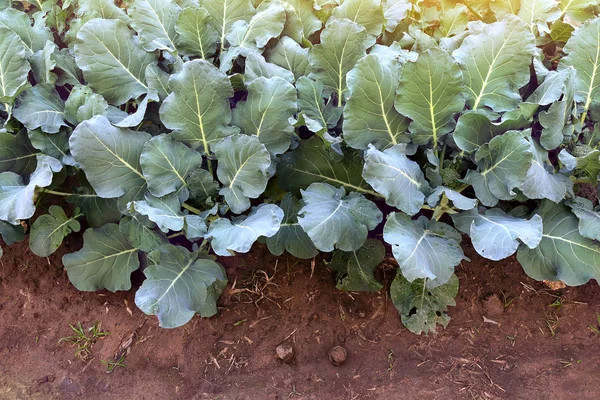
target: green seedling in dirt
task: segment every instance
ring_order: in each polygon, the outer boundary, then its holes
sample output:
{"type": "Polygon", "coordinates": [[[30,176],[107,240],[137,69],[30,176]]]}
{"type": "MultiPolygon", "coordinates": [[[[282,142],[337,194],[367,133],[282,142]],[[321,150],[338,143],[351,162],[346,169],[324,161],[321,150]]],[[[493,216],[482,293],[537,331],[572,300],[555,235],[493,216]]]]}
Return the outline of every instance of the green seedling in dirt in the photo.
{"type": "Polygon", "coordinates": [[[125,359],[125,355],[122,355],[119,359],[118,361],[106,360],[100,360],[101,364],[103,364],[104,365],[106,369],[106,373],[112,373],[116,367],[121,367],[126,368],[125,364],[124,363],[125,359]]]}
{"type": "Polygon", "coordinates": [[[600,314],[598,315],[597,316],[597,322],[596,326],[592,325],[590,325],[588,326],[590,330],[591,330],[597,334],[600,334],[600,314]]]}
{"type": "Polygon", "coordinates": [[[562,297],[557,297],[555,301],[547,306],[551,307],[556,308],[557,311],[559,311],[563,308],[565,301],[566,300],[562,297]]]}
{"type": "Polygon", "coordinates": [[[516,340],[515,336],[509,335],[507,335],[506,338],[511,344],[513,347],[515,344],[516,340]]]}
{"type": "Polygon", "coordinates": [[[503,299],[504,309],[507,309],[513,302],[516,298],[517,297],[508,298],[504,292],[502,290],[501,292],[503,299]]]}
{"type": "Polygon", "coordinates": [[[547,327],[550,332],[552,338],[556,337],[556,330],[558,327],[559,319],[558,321],[558,317],[555,313],[553,316],[547,316],[547,317],[545,321],[547,327]]]}
{"type": "Polygon", "coordinates": [[[59,340],[59,344],[66,343],[70,343],[78,348],[77,349],[74,355],[83,360],[88,359],[91,349],[97,340],[109,335],[110,332],[102,331],[100,322],[97,322],[92,326],[86,329],[84,329],[80,321],[75,325],[69,324],[70,327],[75,334],[70,336],[64,337],[59,340]]]}

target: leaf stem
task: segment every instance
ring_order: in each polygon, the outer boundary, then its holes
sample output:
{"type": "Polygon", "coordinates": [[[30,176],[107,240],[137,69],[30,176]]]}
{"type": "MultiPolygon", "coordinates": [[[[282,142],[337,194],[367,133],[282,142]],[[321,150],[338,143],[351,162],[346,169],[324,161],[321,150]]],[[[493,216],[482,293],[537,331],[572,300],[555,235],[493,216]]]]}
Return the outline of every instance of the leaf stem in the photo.
{"type": "Polygon", "coordinates": [[[182,207],[193,213],[197,215],[201,214],[202,211],[201,210],[186,203],[184,203],[183,202],[182,207]]]}
{"type": "Polygon", "coordinates": [[[75,196],[82,197],[100,197],[96,194],[85,194],[71,193],[56,191],[47,189],[43,189],[42,192],[44,193],[65,197],[75,196]]]}
{"type": "Polygon", "coordinates": [[[167,236],[167,239],[171,239],[181,236],[185,235],[184,234],[183,232],[178,232],[167,236]]]}

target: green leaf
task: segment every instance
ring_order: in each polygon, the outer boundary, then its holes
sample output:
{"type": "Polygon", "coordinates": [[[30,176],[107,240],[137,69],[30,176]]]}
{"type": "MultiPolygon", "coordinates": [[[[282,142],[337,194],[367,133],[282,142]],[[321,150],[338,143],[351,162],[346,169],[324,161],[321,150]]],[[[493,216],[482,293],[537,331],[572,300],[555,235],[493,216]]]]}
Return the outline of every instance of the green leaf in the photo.
{"type": "Polygon", "coordinates": [[[105,198],[112,198],[123,197],[124,203],[140,198],[146,192],[146,181],[140,166],[140,157],[145,143],[150,139],[151,135],[141,132],[137,132],[112,126],[105,116],[95,116],[77,126],[69,140],[71,151],[74,159],[81,167],[91,185],[99,196],[105,198]]]}
{"type": "Polygon", "coordinates": [[[181,199],[177,193],[173,193],[159,198],[147,193],[144,200],[134,201],[128,204],[129,210],[147,216],[152,222],[156,223],[159,229],[166,233],[170,231],[179,231],[183,230],[186,224],[194,224],[194,228],[206,232],[206,226],[205,221],[192,219],[188,222],[188,217],[181,212],[181,199]]]}
{"type": "Polygon", "coordinates": [[[178,18],[175,29],[178,35],[176,39],[177,50],[181,53],[188,56],[197,56],[206,59],[214,55],[216,51],[219,36],[217,32],[209,22],[211,19],[210,15],[206,9],[196,7],[184,8],[178,18]]]}
{"type": "Polygon", "coordinates": [[[475,32],[464,40],[459,48],[453,52],[453,56],[460,63],[467,89],[466,95],[467,105],[474,110],[486,106],[497,112],[514,110],[522,98],[517,90],[529,82],[529,67],[532,58],[535,54],[535,38],[525,23],[516,17],[508,17],[504,20],[487,25],[479,32],[475,32]]]}
{"type": "Polygon", "coordinates": [[[429,191],[429,186],[418,164],[407,157],[403,145],[397,145],[382,152],[371,146],[365,154],[365,161],[362,174],[364,179],[374,188],[376,192],[383,196],[388,204],[401,210],[409,215],[413,215],[419,212],[424,202],[425,197],[424,192],[429,191]]]}
{"type": "Polygon", "coordinates": [[[294,83],[295,79],[292,73],[284,68],[272,63],[267,62],[263,56],[257,53],[250,53],[246,59],[245,66],[245,72],[244,77],[246,85],[249,85],[257,79],[261,77],[268,78],[266,79],[277,77],[281,78],[292,84],[294,83]]]}
{"type": "Polygon", "coordinates": [[[40,257],[47,257],[54,253],[62,243],[63,239],[71,232],[79,232],[81,228],[79,223],[76,219],[79,215],[68,218],[62,208],[55,205],[49,206],[49,214],[45,214],[37,218],[31,227],[31,231],[29,239],[29,246],[33,253],[40,257]]]}
{"type": "Polygon", "coordinates": [[[436,333],[436,326],[439,324],[446,328],[450,320],[447,312],[449,306],[455,306],[455,298],[458,293],[459,285],[459,281],[456,275],[452,275],[451,279],[444,285],[432,289],[427,287],[427,279],[421,280],[416,280],[411,283],[398,273],[390,288],[390,294],[393,304],[397,308],[404,326],[410,331],[416,334],[429,333],[436,333]]]}
{"type": "Polygon", "coordinates": [[[55,133],[59,132],[61,126],[66,126],[64,119],[65,104],[52,84],[39,84],[28,90],[20,94],[16,101],[13,114],[28,130],[34,130],[39,128],[46,133],[55,133]]]}
{"type": "Polygon", "coordinates": [[[596,18],[587,22],[576,30],[563,49],[567,56],[562,59],[560,65],[563,66],[573,66],[577,72],[575,80],[575,101],[583,105],[583,111],[586,112],[592,107],[600,103],[598,99],[600,96],[600,49],[600,18],[596,18]]]}
{"type": "Polygon", "coordinates": [[[21,40],[26,49],[28,57],[39,51],[45,47],[47,41],[53,41],[52,32],[45,25],[43,19],[36,18],[34,25],[31,24],[31,17],[23,12],[13,8],[8,8],[0,11],[0,28],[6,28],[16,33],[21,40]]]}
{"type": "Polygon", "coordinates": [[[593,18],[594,15],[592,11],[592,7],[597,4],[596,0],[559,0],[559,6],[562,11],[561,17],[565,17],[564,19],[570,23],[576,26],[579,24],[584,22],[589,19],[593,18]]]}
{"type": "Polygon", "coordinates": [[[264,144],[271,154],[276,155],[282,154],[289,149],[294,128],[290,121],[297,111],[297,94],[293,85],[281,78],[277,77],[269,78],[259,77],[247,86],[248,94],[247,100],[237,103],[233,116],[234,123],[240,127],[243,133],[255,136],[259,139],[260,143],[264,144]]]}
{"type": "Polygon", "coordinates": [[[455,207],[461,210],[470,210],[474,208],[477,204],[477,200],[468,198],[460,193],[456,191],[443,186],[438,186],[427,198],[427,202],[430,207],[436,207],[440,203],[440,199],[444,196],[453,203],[455,207]]]}
{"type": "Polygon", "coordinates": [[[55,68],[63,72],[56,71],[58,75],[56,83],[57,86],[63,86],[67,84],[74,86],[81,84],[83,81],[83,76],[82,72],[76,64],[74,56],[70,53],[69,49],[61,49],[55,52],[53,56],[57,67],[55,68]]]}
{"type": "Polygon", "coordinates": [[[117,199],[108,199],[102,198],[95,194],[92,188],[87,185],[83,185],[76,189],[77,194],[67,197],[67,202],[74,204],[81,209],[86,218],[89,225],[93,228],[98,228],[109,223],[118,223],[122,215],[118,206],[117,199]]]}
{"type": "Polygon", "coordinates": [[[382,5],[384,15],[385,23],[385,27],[386,31],[390,32],[394,32],[398,26],[401,21],[408,17],[409,13],[413,8],[413,3],[409,0],[383,0],[382,5]]]}
{"type": "Polygon", "coordinates": [[[454,141],[460,149],[466,152],[473,152],[477,150],[482,146],[489,142],[493,137],[498,136],[512,129],[517,129],[521,127],[521,122],[525,122],[521,116],[516,120],[509,120],[498,122],[492,122],[486,114],[480,111],[469,112],[462,114],[459,118],[454,132],[452,137],[454,141]]]}
{"type": "Polygon", "coordinates": [[[231,121],[231,110],[228,99],[233,96],[233,90],[228,77],[210,63],[204,60],[195,60],[184,63],[181,71],[171,76],[169,86],[172,92],[164,101],[160,109],[160,117],[163,124],[168,128],[174,130],[173,137],[193,148],[200,148],[206,155],[210,155],[210,147],[217,143],[223,138],[235,133],[235,129],[228,126],[231,121]]]}
{"type": "Polygon", "coordinates": [[[319,81],[315,81],[307,77],[301,76],[296,83],[296,88],[298,92],[298,106],[301,111],[306,127],[312,132],[319,134],[319,136],[323,136],[328,130],[336,127],[342,115],[343,109],[333,106],[333,101],[329,100],[326,105],[323,94],[324,90],[324,85],[319,81]]]}
{"type": "Polygon", "coordinates": [[[347,144],[354,148],[364,150],[371,144],[380,149],[400,143],[406,143],[410,140],[407,135],[408,122],[395,108],[396,89],[399,85],[401,65],[396,58],[388,55],[378,54],[371,54],[359,60],[356,65],[347,75],[349,98],[344,110],[343,136],[347,144]]]}
{"type": "Polygon", "coordinates": [[[166,328],[175,328],[183,325],[190,321],[197,312],[203,317],[209,317],[217,313],[216,302],[227,283],[227,278],[223,267],[207,256],[197,252],[191,253],[183,247],[166,244],[148,254],[150,265],[143,271],[147,278],[136,293],[135,303],[145,314],[157,316],[161,327],[166,328]]]}
{"type": "Polygon", "coordinates": [[[25,233],[24,229],[22,225],[12,225],[7,223],[3,221],[0,221],[0,235],[4,241],[7,246],[9,246],[15,243],[19,242],[25,238],[25,233]]]}
{"type": "Polygon", "coordinates": [[[365,27],[367,32],[370,37],[370,42],[374,43],[376,38],[382,33],[384,20],[380,0],[345,0],[341,5],[333,9],[332,13],[332,17],[329,21],[335,21],[333,17],[340,20],[347,19],[365,27]]]}
{"type": "Polygon", "coordinates": [[[300,190],[305,204],[298,214],[298,221],[303,230],[307,233],[317,249],[326,252],[330,252],[335,248],[345,251],[355,251],[362,247],[366,240],[369,230],[373,230],[384,217],[375,204],[358,193],[354,192],[347,195],[343,187],[338,189],[326,183],[313,183],[305,190],[300,190]]]}
{"type": "Polygon", "coordinates": [[[548,24],[560,18],[561,12],[558,6],[558,1],[554,0],[529,0],[527,1],[521,1],[520,8],[517,16],[530,25],[530,29],[535,32],[536,29],[540,34],[545,33],[549,33],[548,24]]]}
{"type": "Polygon", "coordinates": [[[178,192],[182,188],[187,186],[186,180],[191,171],[202,166],[202,156],[197,152],[191,149],[185,145],[172,139],[170,135],[163,134],[154,137],[145,143],[140,158],[140,163],[144,177],[148,183],[148,189],[153,196],[161,197],[174,192],[178,192]]]}
{"type": "Polygon", "coordinates": [[[135,0],[132,4],[128,11],[131,19],[131,25],[138,33],[140,37],[140,43],[146,51],[151,52],[157,50],[165,50],[171,52],[175,51],[176,47],[174,42],[176,34],[175,25],[182,10],[173,0],[135,0]]]}
{"type": "Polygon", "coordinates": [[[337,159],[325,149],[320,139],[316,138],[300,141],[297,148],[282,155],[277,167],[277,174],[280,186],[284,189],[296,193],[316,182],[325,182],[338,187],[343,187],[349,191],[355,191],[363,193],[374,194],[362,177],[361,170],[362,160],[356,152],[347,151],[342,159],[337,159]]]}
{"type": "Polygon", "coordinates": [[[108,113],[108,104],[102,96],[94,92],[90,87],[77,84],[72,89],[65,103],[64,110],[64,118],[73,125],[77,125],[82,122],[96,115],[102,115],[106,116],[108,113]]]}
{"type": "Polygon", "coordinates": [[[221,53],[221,71],[227,71],[231,69],[233,61],[239,56],[247,57],[251,52],[260,51],[267,45],[268,41],[279,36],[283,30],[286,18],[284,8],[277,2],[264,3],[257,9],[257,13],[253,15],[249,22],[245,20],[239,20],[233,23],[229,32],[226,37],[231,47],[225,52],[221,53]]]}
{"type": "Polygon", "coordinates": [[[148,65],[157,61],[156,54],[146,52],[134,38],[134,34],[125,23],[119,20],[91,19],[78,32],[74,50],[76,62],[83,72],[85,79],[94,90],[101,95],[111,104],[120,105],[147,92],[148,88],[145,79],[145,70],[148,65]]]}
{"type": "Polygon", "coordinates": [[[220,39],[220,48],[222,52],[226,44],[226,35],[230,30],[233,23],[237,21],[249,21],[254,14],[254,9],[251,4],[250,0],[200,0],[200,7],[206,10],[210,15],[212,23],[216,30],[220,39]]]}
{"type": "Polygon", "coordinates": [[[536,214],[528,220],[508,215],[499,208],[486,210],[482,215],[475,209],[455,214],[452,218],[457,229],[469,235],[476,251],[482,256],[491,260],[501,260],[514,254],[521,242],[531,249],[538,246],[542,238],[542,218],[536,214]]]}
{"type": "Polygon", "coordinates": [[[416,62],[409,62],[404,65],[395,103],[396,109],[402,114],[412,119],[410,127],[412,141],[416,144],[427,144],[432,140],[434,147],[438,145],[438,141],[446,134],[453,130],[455,123],[453,115],[463,110],[465,101],[462,95],[463,87],[462,75],[459,66],[449,54],[440,49],[432,48],[420,54],[416,62]]]}
{"type": "Polygon", "coordinates": [[[427,279],[427,286],[431,288],[446,284],[454,272],[454,268],[463,260],[467,260],[460,246],[461,236],[456,230],[447,224],[435,221],[430,221],[425,217],[421,216],[418,220],[413,221],[410,217],[400,213],[393,213],[388,216],[384,229],[384,240],[392,246],[393,253],[400,266],[403,276],[411,282],[417,279],[427,279]]]}
{"type": "Polygon", "coordinates": [[[14,225],[19,224],[19,220],[25,220],[31,218],[34,214],[36,209],[35,200],[35,194],[36,188],[42,188],[47,187],[51,184],[54,173],[62,170],[62,164],[57,160],[49,156],[37,154],[37,166],[34,172],[30,176],[27,185],[21,176],[11,172],[4,172],[0,173],[0,219],[14,225]]]}
{"type": "Polygon", "coordinates": [[[217,175],[223,186],[219,193],[224,196],[227,203],[235,214],[239,214],[250,208],[250,198],[257,198],[265,191],[268,181],[271,176],[271,157],[267,149],[256,137],[243,135],[233,135],[223,140],[216,146],[215,151],[218,162],[217,175]]]}
{"type": "Polygon", "coordinates": [[[321,43],[311,48],[309,55],[310,71],[309,77],[315,80],[320,80],[325,86],[328,94],[332,93],[336,95],[338,107],[341,107],[348,96],[348,90],[346,80],[346,74],[353,69],[358,60],[365,56],[368,45],[368,40],[365,28],[351,21],[333,19],[321,33],[321,43]]]}
{"type": "Polygon", "coordinates": [[[385,256],[385,248],[379,240],[371,239],[367,239],[364,245],[356,251],[346,252],[338,250],[334,251],[332,259],[327,265],[330,269],[336,272],[337,289],[347,291],[380,291],[384,286],[374,278],[373,274],[374,270],[383,260],[385,256]]]}
{"type": "Polygon", "coordinates": [[[445,9],[440,16],[440,26],[436,33],[436,37],[439,36],[446,38],[463,33],[469,21],[469,12],[467,6],[460,3],[453,7],[445,9]]]}
{"type": "Polygon", "coordinates": [[[548,152],[545,150],[533,140],[531,140],[531,150],[534,156],[525,180],[519,188],[528,199],[549,199],[556,203],[561,202],[569,193],[572,197],[573,189],[573,182],[565,175],[561,173],[554,173],[554,168],[550,163],[548,157],[548,152]]]}
{"type": "Polygon", "coordinates": [[[566,203],[579,220],[579,226],[578,224],[579,233],[584,237],[598,241],[600,240],[600,214],[593,209],[593,205],[591,201],[585,198],[575,197],[574,199],[566,203]]]}
{"type": "Polygon", "coordinates": [[[54,86],[57,80],[57,75],[53,71],[56,66],[56,62],[54,58],[54,54],[57,49],[57,45],[50,41],[47,41],[43,49],[36,52],[30,59],[33,75],[37,84],[44,83],[54,86]]]}
{"type": "Polygon", "coordinates": [[[295,41],[301,43],[309,38],[314,33],[322,28],[322,23],[316,15],[312,2],[304,0],[285,0],[282,4],[286,10],[286,23],[284,28],[283,35],[287,35],[295,41]]]}
{"type": "Polygon", "coordinates": [[[566,149],[563,149],[559,154],[559,160],[564,165],[567,172],[571,172],[573,176],[579,176],[588,179],[593,182],[597,181],[600,173],[600,150],[594,150],[584,155],[576,157],[568,153],[566,149]]]}
{"type": "Polygon", "coordinates": [[[156,225],[150,221],[147,217],[138,215],[137,215],[123,217],[119,223],[119,230],[124,236],[129,243],[145,252],[149,252],[157,248],[168,241],[167,239],[154,229],[156,225]]]}
{"type": "Polygon", "coordinates": [[[203,169],[195,169],[189,174],[186,182],[190,192],[191,197],[200,203],[207,203],[215,199],[218,194],[220,186],[213,178],[212,174],[208,171],[203,169]]]}
{"type": "Polygon", "coordinates": [[[489,143],[482,146],[475,154],[478,170],[469,170],[463,182],[473,185],[476,194],[481,203],[489,207],[495,206],[499,200],[512,200],[516,195],[512,189],[523,186],[533,158],[529,141],[524,137],[524,133],[517,131],[510,131],[500,136],[494,137],[489,143]]]}
{"type": "Polygon", "coordinates": [[[36,156],[36,150],[30,142],[27,136],[26,130],[21,130],[16,135],[6,132],[0,132],[0,172],[4,172],[9,171],[19,175],[32,172],[35,168],[36,156]]]}
{"type": "Polygon", "coordinates": [[[310,259],[316,256],[318,252],[310,239],[299,224],[297,216],[299,211],[305,204],[301,201],[296,199],[288,192],[284,197],[279,206],[284,212],[284,219],[278,232],[273,236],[267,239],[266,242],[269,250],[273,255],[280,256],[286,251],[295,257],[303,259],[310,259]]]}
{"type": "Polygon", "coordinates": [[[0,102],[11,104],[21,88],[27,83],[27,79],[30,69],[30,65],[27,59],[27,54],[25,46],[20,38],[15,33],[8,29],[0,27],[0,71],[2,71],[2,80],[0,80],[0,102]]]}
{"type": "Polygon", "coordinates": [[[309,63],[308,60],[309,49],[304,49],[292,39],[284,36],[278,42],[274,47],[266,52],[268,61],[286,69],[290,71],[294,74],[295,79],[298,79],[306,74],[309,63]]]}
{"type": "Polygon", "coordinates": [[[223,218],[219,218],[210,225],[206,238],[211,240],[211,246],[214,252],[220,256],[232,256],[236,253],[247,253],[259,237],[263,236],[269,238],[276,234],[279,230],[284,217],[284,211],[275,205],[269,204],[262,204],[252,209],[248,216],[244,216],[236,217],[231,220],[223,218]]]}
{"type": "Polygon", "coordinates": [[[521,244],[517,254],[517,258],[529,276],[537,280],[561,280],[569,286],[581,285],[592,279],[598,280],[600,276],[600,246],[597,241],[583,237],[579,232],[579,220],[567,207],[561,204],[557,205],[549,201],[544,201],[535,212],[543,218],[543,230],[542,239],[538,247],[531,249],[521,244]]]}
{"type": "Polygon", "coordinates": [[[119,230],[119,226],[111,223],[97,229],[87,229],[83,235],[84,244],[82,249],[74,253],[63,255],[63,263],[67,271],[68,276],[71,282],[79,291],[94,291],[106,289],[112,292],[131,289],[131,273],[139,268],[138,249],[131,246],[119,230]]]}

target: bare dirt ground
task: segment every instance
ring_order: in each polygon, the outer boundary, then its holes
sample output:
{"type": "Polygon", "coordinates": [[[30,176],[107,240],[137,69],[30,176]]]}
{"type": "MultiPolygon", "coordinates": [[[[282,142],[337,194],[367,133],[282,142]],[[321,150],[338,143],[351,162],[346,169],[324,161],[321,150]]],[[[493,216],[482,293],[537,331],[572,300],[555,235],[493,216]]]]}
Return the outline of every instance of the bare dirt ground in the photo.
{"type": "MultiPolygon", "coordinates": [[[[146,317],[134,305],[134,293],[81,293],[70,284],[60,262],[65,246],[49,259],[36,258],[24,243],[6,249],[0,268],[0,400],[9,399],[283,399],[599,399],[600,387],[600,336],[597,316],[600,312],[600,288],[596,283],[554,291],[528,278],[514,259],[496,263],[481,259],[469,246],[466,251],[472,262],[462,264],[457,271],[461,286],[456,307],[450,308],[451,324],[437,335],[417,336],[403,328],[391,300],[384,293],[345,293],[335,290],[332,275],[319,258],[314,264],[282,257],[277,260],[259,245],[248,255],[220,260],[226,267],[231,282],[220,301],[220,314],[210,319],[195,318],[188,326],[173,330],[160,329],[154,317],[146,317]],[[58,340],[73,334],[68,325],[80,322],[86,328],[98,323],[109,335],[96,341],[85,360],[75,356],[76,347],[58,340]],[[284,341],[294,347],[295,358],[289,365],[276,360],[275,347],[284,341]],[[349,359],[337,368],[328,361],[328,352],[335,344],[345,347],[349,359]],[[102,361],[120,361],[109,374],[102,361]]],[[[380,277],[389,284],[393,271],[383,270],[380,277]]],[[[140,286],[141,275],[134,275],[134,284],[140,286]]],[[[77,249],[81,244],[72,242],[66,248],[77,249]]]]}

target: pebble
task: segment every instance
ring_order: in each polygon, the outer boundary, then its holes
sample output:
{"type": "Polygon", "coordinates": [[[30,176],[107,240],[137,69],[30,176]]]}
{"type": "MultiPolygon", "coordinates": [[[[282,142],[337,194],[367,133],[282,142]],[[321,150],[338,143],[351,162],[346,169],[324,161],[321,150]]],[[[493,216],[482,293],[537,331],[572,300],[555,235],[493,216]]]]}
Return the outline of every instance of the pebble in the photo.
{"type": "Polygon", "coordinates": [[[335,366],[339,366],[343,364],[346,360],[347,358],[347,352],[345,348],[339,345],[334,347],[329,351],[328,357],[329,355],[329,361],[335,366]]]}
{"type": "Polygon", "coordinates": [[[285,363],[289,363],[294,359],[295,355],[294,349],[292,345],[288,343],[282,343],[276,347],[276,354],[278,358],[279,359],[283,362],[285,363]]]}

